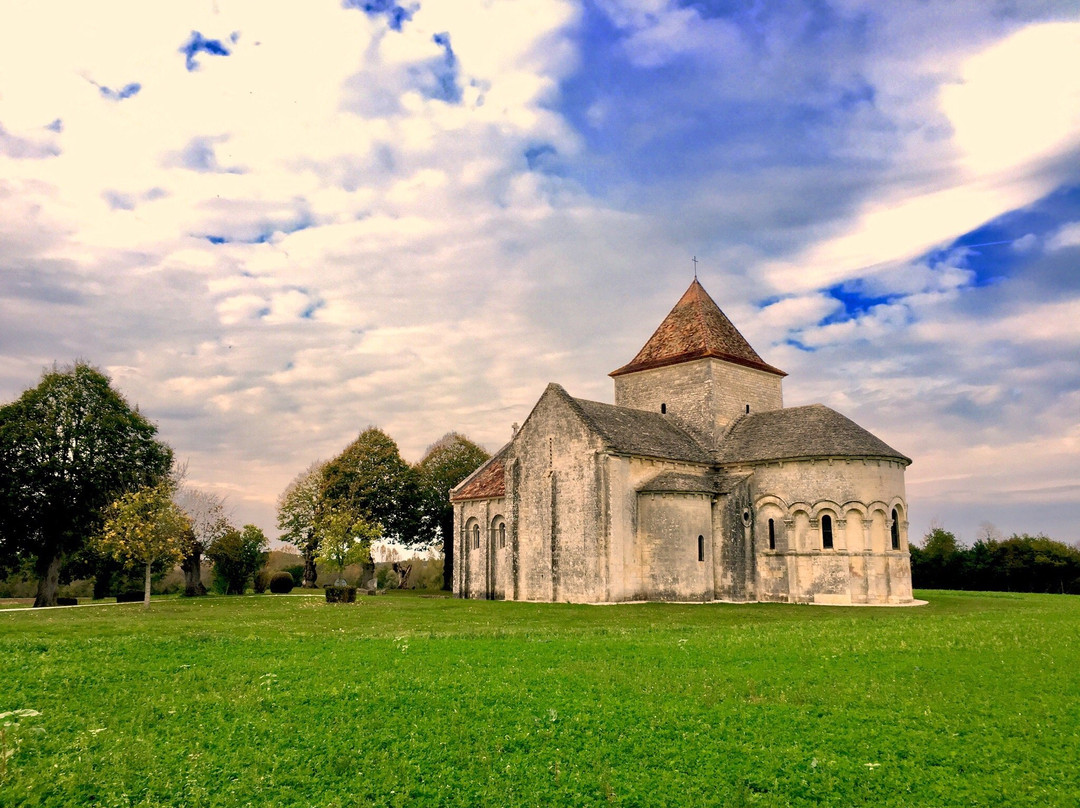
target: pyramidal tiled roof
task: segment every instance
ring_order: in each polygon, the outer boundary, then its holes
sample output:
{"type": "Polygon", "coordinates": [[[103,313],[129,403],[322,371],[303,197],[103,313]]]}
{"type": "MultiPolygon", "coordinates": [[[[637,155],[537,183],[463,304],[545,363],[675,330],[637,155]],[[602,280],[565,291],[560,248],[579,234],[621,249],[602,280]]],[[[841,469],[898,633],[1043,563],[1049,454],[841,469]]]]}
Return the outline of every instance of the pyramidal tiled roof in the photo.
{"type": "Polygon", "coordinates": [[[784,372],[764,362],[721,310],[695,278],[691,285],[644,346],[630,363],[608,374],[614,376],[690,361],[702,358],[711,357],[784,376],[784,372]]]}

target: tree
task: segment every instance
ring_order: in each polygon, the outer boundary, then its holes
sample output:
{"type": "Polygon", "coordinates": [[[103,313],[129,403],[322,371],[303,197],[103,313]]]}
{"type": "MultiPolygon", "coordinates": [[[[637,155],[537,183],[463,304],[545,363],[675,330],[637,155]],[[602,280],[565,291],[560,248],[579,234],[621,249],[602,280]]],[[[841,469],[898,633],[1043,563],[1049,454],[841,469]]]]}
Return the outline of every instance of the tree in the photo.
{"type": "Polygon", "coordinates": [[[912,585],[917,588],[962,588],[964,556],[960,549],[955,535],[938,525],[932,525],[930,531],[924,536],[922,548],[911,547],[912,585]]]}
{"type": "Polygon", "coordinates": [[[146,487],[123,495],[109,507],[101,533],[92,540],[99,551],[129,565],[142,564],[145,568],[144,608],[150,608],[151,569],[156,561],[176,563],[183,557],[185,538],[191,527],[187,518],[172,500],[173,487],[170,481],[166,480],[153,487],[146,487]]]}
{"type": "Polygon", "coordinates": [[[415,472],[401,457],[396,443],[383,431],[370,426],[336,457],[327,463],[323,471],[322,506],[328,511],[346,512],[380,525],[385,538],[400,544],[412,545],[420,541],[419,491],[415,472]]]}
{"type": "Polygon", "coordinates": [[[248,582],[266,561],[268,542],[261,529],[254,525],[246,524],[241,531],[231,526],[207,548],[207,556],[214,562],[216,575],[224,586],[224,594],[243,594],[248,582]]]}
{"type": "Polygon", "coordinates": [[[316,561],[319,554],[319,536],[317,525],[322,506],[323,476],[325,465],[322,461],[316,461],[293,479],[279,497],[277,525],[281,532],[280,539],[295,546],[299,551],[304,562],[302,587],[314,589],[317,579],[316,561]]]}
{"type": "Polygon", "coordinates": [[[443,589],[452,589],[453,573],[453,508],[449,501],[449,491],[491,457],[483,448],[459,433],[452,432],[445,435],[427,449],[423,458],[416,467],[419,480],[425,543],[433,544],[439,541],[443,542],[443,589]]]}
{"type": "Polygon", "coordinates": [[[31,560],[39,580],[34,606],[55,606],[61,566],[84,546],[89,538],[100,533],[106,508],[125,493],[156,485],[166,477],[172,464],[172,450],[156,438],[156,427],[130,406],[111,386],[106,374],[80,361],[71,367],[46,372],[38,386],[23,393],[19,399],[0,408],[0,567],[31,560]]]}
{"type": "Polygon", "coordinates": [[[320,536],[320,553],[319,560],[332,565],[337,569],[339,579],[343,578],[344,568],[350,564],[368,562],[371,557],[371,545],[381,537],[381,530],[379,526],[353,514],[343,511],[328,512],[320,519],[318,529],[320,536]]]}
{"type": "Polygon", "coordinates": [[[221,496],[186,485],[178,487],[175,497],[176,503],[187,516],[191,527],[187,534],[181,567],[185,578],[184,596],[199,596],[207,594],[201,578],[202,556],[217,539],[223,536],[230,527],[225,511],[225,503],[221,496]]]}

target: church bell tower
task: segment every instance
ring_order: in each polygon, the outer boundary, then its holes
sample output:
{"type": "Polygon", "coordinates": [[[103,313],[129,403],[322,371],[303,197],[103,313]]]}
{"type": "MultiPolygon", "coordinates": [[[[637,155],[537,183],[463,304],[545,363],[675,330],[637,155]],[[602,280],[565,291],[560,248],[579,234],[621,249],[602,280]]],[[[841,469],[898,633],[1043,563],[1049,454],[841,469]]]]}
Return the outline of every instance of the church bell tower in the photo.
{"type": "Polygon", "coordinates": [[[695,278],[682,297],[631,362],[609,374],[614,380],[616,406],[662,413],[710,447],[715,447],[730,424],[743,414],[781,409],[784,372],[764,362],[695,278]]]}

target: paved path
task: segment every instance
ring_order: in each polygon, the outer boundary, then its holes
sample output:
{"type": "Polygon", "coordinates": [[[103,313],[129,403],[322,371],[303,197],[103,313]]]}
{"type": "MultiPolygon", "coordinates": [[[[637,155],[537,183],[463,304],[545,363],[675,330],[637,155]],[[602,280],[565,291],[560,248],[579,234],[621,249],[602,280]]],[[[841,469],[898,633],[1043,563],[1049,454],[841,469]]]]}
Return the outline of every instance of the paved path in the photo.
{"type": "Polygon", "coordinates": [[[33,612],[40,612],[46,610],[113,606],[137,604],[141,605],[143,600],[124,603],[119,603],[111,601],[107,602],[96,602],[83,604],[79,604],[72,606],[61,606],[33,608],[28,606],[11,608],[0,608],[0,613],[33,612]]]}

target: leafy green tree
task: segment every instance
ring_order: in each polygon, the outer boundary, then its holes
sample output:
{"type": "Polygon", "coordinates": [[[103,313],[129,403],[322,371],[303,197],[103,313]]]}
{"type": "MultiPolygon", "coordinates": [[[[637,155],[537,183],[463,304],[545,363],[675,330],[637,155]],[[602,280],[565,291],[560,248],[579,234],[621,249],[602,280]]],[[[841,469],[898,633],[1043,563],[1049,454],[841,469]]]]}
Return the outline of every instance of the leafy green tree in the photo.
{"type": "Polygon", "coordinates": [[[381,526],[385,539],[408,546],[423,542],[420,536],[420,498],[415,471],[402,459],[396,444],[386,433],[376,427],[368,427],[336,457],[327,463],[323,471],[322,506],[329,512],[347,512],[381,526]]]}
{"type": "Polygon", "coordinates": [[[72,366],[46,372],[38,386],[23,393],[19,399],[0,408],[0,567],[10,567],[24,560],[32,561],[39,583],[34,606],[54,606],[62,565],[85,546],[87,539],[100,533],[106,508],[125,493],[157,484],[166,477],[173,462],[171,449],[156,438],[156,427],[130,406],[111,386],[107,375],[81,361],[72,366]]]}
{"type": "Polygon", "coordinates": [[[186,515],[191,526],[185,537],[184,553],[181,565],[185,580],[184,595],[188,597],[206,595],[206,589],[202,582],[202,557],[213,543],[227,532],[230,527],[225,511],[225,502],[220,496],[184,484],[179,488],[174,497],[177,504],[186,515]]]}
{"type": "Polygon", "coordinates": [[[265,562],[267,555],[268,541],[261,529],[249,523],[241,530],[231,527],[227,530],[210,545],[206,555],[213,561],[216,575],[223,586],[224,594],[243,594],[248,582],[265,562]]]}
{"type": "Polygon", "coordinates": [[[449,500],[449,491],[490,458],[490,454],[477,444],[457,432],[450,432],[427,448],[423,458],[416,467],[419,484],[424,544],[434,544],[441,541],[443,546],[443,589],[452,589],[453,573],[453,508],[449,500]]]}
{"type": "Polygon", "coordinates": [[[917,588],[963,588],[963,578],[964,558],[955,535],[937,524],[924,537],[922,547],[911,547],[912,585],[917,588]]]}
{"type": "Polygon", "coordinates": [[[380,526],[344,511],[333,511],[323,515],[318,524],[320,551],[319,560],[332,565],[338,572],[338,578],[342,578],[346,565],[371,561],[371,545],[382,537],[380,526]]]}
{"type": "Polygon", "coordinates": [[[183,556],[186,537],[191,527],[186,515],[172,501],[173,487],[170,481],[166,480],[153,487],[148,487],[124,494],[109,507],[101,533],[92,539],[98,550],[128,565],[140,564],[145,568],[144,587],[144,608],[150,608],[151,568],[156,562],[177,563],[183,556]]]}
{"type": "Polygon", "coordinates": [[[316,561],[319,555],[319,533],[317,527],[322,507],[323,475],[325,463],[317,460],[292,480],[279,497],[278,503],[277,526],[281,532],[280,539],[297,547],[304,562],[302,586],[307,589],[316,587],[317,573],[316,561]]]}

